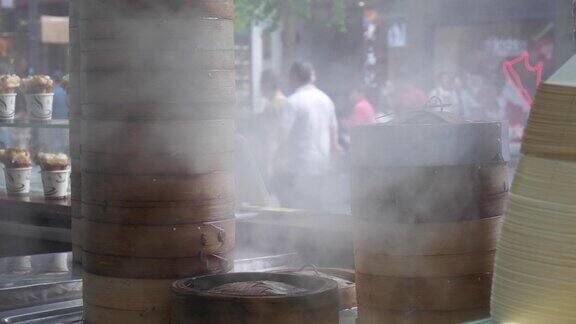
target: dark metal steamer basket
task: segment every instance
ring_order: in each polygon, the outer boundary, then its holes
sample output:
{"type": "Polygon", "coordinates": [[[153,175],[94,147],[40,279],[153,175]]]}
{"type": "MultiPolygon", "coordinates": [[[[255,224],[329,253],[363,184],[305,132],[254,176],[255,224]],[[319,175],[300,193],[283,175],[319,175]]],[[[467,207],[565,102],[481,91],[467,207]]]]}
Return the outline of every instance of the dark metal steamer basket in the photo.
{"type": "Polygon", "coordinates": [[[172,319],[171,323],[210,323],[215,324],[244,323],[305,324],[329,324],[338,323],[339,315],[338,285],[334,280],[303,275],[268,273],[230,273],[232,274],[211,275],[177,281],[172,286],[173,296],[172,319]],[[306,291],[285,295],[259,296],[209,292],[214,288],[226,284],[250,281],[268,281],[291,285],[306,291]]]}

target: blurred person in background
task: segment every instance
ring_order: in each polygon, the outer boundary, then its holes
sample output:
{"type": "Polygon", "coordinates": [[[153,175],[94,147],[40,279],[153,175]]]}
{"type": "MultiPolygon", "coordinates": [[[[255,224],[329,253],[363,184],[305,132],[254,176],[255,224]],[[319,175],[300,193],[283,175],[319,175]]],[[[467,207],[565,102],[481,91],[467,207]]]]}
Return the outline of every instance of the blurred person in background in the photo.
{"type": "Polygon", "coordinates": [[[352,110],[348,117],[343,120],[344,127],[350,128],[354,126],[370,124],[375,122],[375,111],[372,105],[368,100],[364,91],[356,89],[350,93],[350,98],[354,105],[352,110]]]}
{"type": "Polygon", "coordinates": [[[341,124],[343,129],[342,134],[342,139],[343,145],[347,148],[350,142],[350,132],[352,127],[374,123],[376,120],[375,115],[375,111],[372,105],[368,100],[366,95],[363,90],[354,89],[350,95],[350,99],[353,105],[352,109],[344,119],[342,119],[341,124]]]}
{"type": "Polygon", "coordinates": [[[271,206],[273,203],[272,197],[266,185],[258,164],[258,160],[253,153],[253,146],[245,137],[240,134],[235,134],[235,148],[234,152],[235,164],[235,171],[236,207],[238,208],[244,205],[261,206],[271,206]]]}
{"type": "Polygon", "coordinates": [[[257,135],[254,139],[258,145],[255,149],[257,159],[263,178],[269,187],[273,174],[273,164],[277,149],[278,149],[280,122],[281,115],[285,110],[288,104],[288,99],[284,94],[281,89],[279,80],[272,70],[266,70],[262,73],[261,80],[261,91],[265,100],[264,109],[257,117],[257,135]]]}
{"type": "Polygon", "coordinates": [[[439,74],[437,80],[437,84],[435,88],[431,91],[429,97],[431,98],[435,97],[439,98],[446,107],[440,108],[439,107],[438,111],[443,111],[452,113],[460,116],[459,98],[458,94],[455,88],[454,79],[447,72],[443,72],[439,74]]]}
{"type": "Polygon", "coordinates": [[[53,119],[68,119],[68,115],[67,94],[64,86],[63,85],[63,76],[62,72],[56,71],[58,72],[53,73],[54,85],[54,90],[53,113],[52,115],[53,119]]]}
{"type": "Polygon", "coordinates": [[[396,81],[397,85],[395,88],[395,94],[393,100],[394,107],[394,111],[398,114],[417,110],[421,110],[426,104],[428,99],[425,92],[419,88],[406,76],[401,76],[396,81]]]}
{"type": "Polygon", "coordinates": [[[326,94],[315,86],[315,72],[313,66],[308,63],[297,62],[292,65],[289,75],[290,82],[296,91],[288,99],[288,103],[280,117],[279,149],[276,158],[276,166],[274,188],[282,206],[290,208],[309,209],[322,209],[320,198],[324,189],[324,185],[331,170],[332,161],[340,150],[338,140],[338,127],[334,103],[326,94]]]}
{"type": "Polygon", "coordinates": [[[468,73],[464,73],[459,81],[458,92],[461,111],[461,115],[464,119],[472,121],[480,121],[486,119],[481,101],[481,94],[483,90],[483,79],[479,76],[468,73]]]}

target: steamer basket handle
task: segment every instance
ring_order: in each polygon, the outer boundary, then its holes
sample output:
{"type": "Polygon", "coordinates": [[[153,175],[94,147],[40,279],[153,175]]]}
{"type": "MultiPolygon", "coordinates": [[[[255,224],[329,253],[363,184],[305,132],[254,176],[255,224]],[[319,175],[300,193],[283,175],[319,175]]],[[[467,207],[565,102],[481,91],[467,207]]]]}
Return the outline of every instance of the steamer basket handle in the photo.
{"type": "MultiPolygon", "coordinates": [[[[209,261],[204,251],[201,250],[199,253],[200,262],[203,268],[207,271],[211,271],[209,261]]],[[[220,262],[220,267],[223,268],[227,268],[227,267],[229,263],[230,262],[228,258],[222,256],[217,254],[209,254],[209,256],[219,260],[220,262]]],[[[223,270],[221,269],[216,269],[219,270],[223,270]]]]}
{"type": "Polygon", "coordinates": [[[224,245],[226,238],[226,233],[225,229],[219,226],[217,226],[213,224],[209,224],[210,226],[214,228],[218,231],[218,235],[217,238],[221,245],[224,245]]]}
{"type": "MultiPolygon", "coordinates": [[[[220,244],[220,248],[221,247],[225,244],[226,240],[226,232],[224,228],[211,224],[206,224],[216,229],[217,231],[217,240],[220,244]]],[[[201,242],[202,246],[206,246],[210,245],[210,242],[206,233],[202,233],[200,237],[201,242]]]]}

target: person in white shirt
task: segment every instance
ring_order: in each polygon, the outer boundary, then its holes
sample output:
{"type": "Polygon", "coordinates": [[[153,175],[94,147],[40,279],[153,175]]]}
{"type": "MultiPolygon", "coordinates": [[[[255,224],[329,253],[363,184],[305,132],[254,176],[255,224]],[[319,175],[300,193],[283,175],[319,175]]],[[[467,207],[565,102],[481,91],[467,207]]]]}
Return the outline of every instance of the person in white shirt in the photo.
{"type": "Polygon", "coordinates": [[[339,149],[338,140],[338,127],[334,104],[328,96],[314,85],[315,73],[311,64],[298,62],[293,64],[290,70],[290,80],[292,85],[296,90],[288,99],[288,104],[281,115],[280,130],[280,145],[276,162],[276,193],[282,205],[291,208],[319,209],[319,198],[325,178],[330,172],[332,160],[339,149]]]}
{"type": "Polygon", "coordinates": [[[437,87],[432,90],[430,94],[430,98],[434,97],[439,98],[446,107],[440,108],[435,110],[449,112],[460,116],[459,98],[458,94],[455,89],[453,80],[448,73],[444,72],[439,75],[438,79],[438,83],[437,87]]]}

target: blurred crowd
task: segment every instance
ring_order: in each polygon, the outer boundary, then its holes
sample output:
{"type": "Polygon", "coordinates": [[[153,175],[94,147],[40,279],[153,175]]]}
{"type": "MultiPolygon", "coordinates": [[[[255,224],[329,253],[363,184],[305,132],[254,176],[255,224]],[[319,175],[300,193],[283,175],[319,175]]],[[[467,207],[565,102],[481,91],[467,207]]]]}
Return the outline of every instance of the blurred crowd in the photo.
{"type": "Polygon", "coordinates": [[[254,126],[247,135],[247,140],[254,155],[267,192],[271,193],[281,206],[290,208],[321,209],[321,194],[341,149],[339,138],[339,126],[349,127],[362,123],[374,122],[374,110],[359,91],[353,91],[352,95],[356,101],[355,112],[340,124],[338,120],[334,103],[329,96],[315,85],[316,73],[311,63],[297,62],[292,65],[289,75],[291,94],[287,95],[283,92],[278,78],[270,71],[265,71],[262,76],[262,93],[266,100],[264,111],[255,117],[254,126]]]}
{"type": "MultiPolygon", "coordinates": [[[[261,88],[265,104],[263,110],[255,115],[250,128],[243,132],[245,145],[252,154],[261,179],[260,192],[265,192],[275,199],[273,203],[284,207],[304,209],[326,209],[328,200],[346,202],[349,195],[346,191],[347,179],[337,180],[348,173],[347,152],[350,142],[350,130],[356,126],[388,121],[403,113],[420,110],[450,112],[462,120],[473,121],[509,121],[511,142],[520,141],[524,125],[529,113],[529,106],[518,93],[515,85],[507,81],[503,84],[496,84],[476,75],[464,73],[457,76],[442,72],[437,76],[433,87],[427,91],[417,86],[409,75],[399,74],[379,89],[376,98],[370,90],[360,87],[350,87],[348,107],[338,110],[330,97],[316,86],[316,72],[310,63],[296,62],[289,71],[289,91],[285,92],[280,82],[282,78],[271,71],[265,71],[261,78],[261,88]]],[[[246,200],[255,204],[271,205],[270,201],[246,198],[246,200]]],[[[247,191],[245,186],[238,191],[247,191]]],[[[243,168],[240,161],[239,168],[243,168]]]]}

